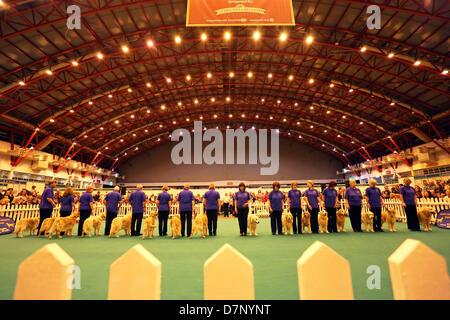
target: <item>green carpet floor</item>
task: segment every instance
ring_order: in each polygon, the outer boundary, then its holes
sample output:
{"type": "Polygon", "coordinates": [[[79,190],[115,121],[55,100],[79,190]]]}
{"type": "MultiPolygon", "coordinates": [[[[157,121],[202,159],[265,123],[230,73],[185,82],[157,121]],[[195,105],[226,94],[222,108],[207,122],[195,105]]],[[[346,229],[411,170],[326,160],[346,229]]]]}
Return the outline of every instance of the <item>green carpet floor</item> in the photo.
{"type": "MultiPolygon", "coordinates": [[[[73,299],[106,299],[110,264],[135,244],[140,243],[162,262],[162,299],[203,299],[203,263],[225,243],[229,243],[252,261],[254,267],[256,299],[287,300],[299,298],[296,262],[303,252],[316,240],[322,241],[350,261],[355,299],[393,299],[387,257],[407,238],[420,240],[445,257],[448,265],[450,257],[449,237],[450,231],[433,227],[433,232],[409,232],[404,223],[396,223],[397,233],[353,233],[348,219],[346,227],[347,233],[331,234],[280,236],[272,236],[270,232],[270,219],[262,219],[258,227],[259,237],[239,237],[237,218],[219,219],[217,236],[204,239],[200,238],[188,239],[184,238],[175,240],[167,237],[155,237],[151,240],[125,236],[122,230],[120,239],[112,239],[102,236],[81,239],[76,237],[52,240],[59,244],[74,260],[81,269],[81,289],[73,291],[73,299]],[[381,290],[369,290],[365,284],[369,276],[366,272],[369,265],[378,265],[381,269],[381,290]]],[[[25,234],[23,239],[17,239],[12,235],[0,236],[0,300],[12,299],[15,285],[18,265],[28,256],[51,241],[46,238],[31,237],[25,234]]]]}

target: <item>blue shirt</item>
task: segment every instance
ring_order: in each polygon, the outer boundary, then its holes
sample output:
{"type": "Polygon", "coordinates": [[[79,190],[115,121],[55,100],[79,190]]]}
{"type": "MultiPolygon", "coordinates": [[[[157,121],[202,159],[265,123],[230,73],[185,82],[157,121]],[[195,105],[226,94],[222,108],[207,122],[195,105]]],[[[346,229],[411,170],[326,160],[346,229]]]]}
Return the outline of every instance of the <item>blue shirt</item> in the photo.
{"type": "Polygon", "coordinates": [[[192,211],[192,203],[194,200],[194,196],[192,192],[188,189],[185,189],[179,193],[177,200],[180,204],[179,205],[180,212],[185,212],[185,211],[189,212],[192,211]]]}
{"type": "Polygon", "coordinates": [[[271,191],[268,197],[268,198],[270,201],[270,205],[273,211],[283,211],[282,202],[282,201],[284,198],[283,194],[282,192],[278,190],[279,191],[272,190],[274,191],[271,191]]]}
{"type": "Polygon", "coordinates": [[[113,213],[117,213],[118,211],[118,205],[121,200],[122,202],[122,197],[120,193],[116,191],[111,191],[113,192],[108,193],[105,198],[106,204],[106,208],[107,212],[113,213]]]}
{"type": "Polygon", "coordinates": [[[416,193],[414,188],[410,186],[402,186],[400,189],[400,193],[403,197],[403,199],[406,205],[415,205],[415,199],[414,197],[416,193]]]}
{"type": "Polygon", "coordinates": [[[288,197],[290,200],[290,208],[301,208],[301,193],[297,188],[296,190],[292,189],[288,192],[288,197]]]}
{"type": "Polygon", "coordinates": [[[309,204],[312,208],[319,208],[319,202],[318,200],[319,194],[318,190],[314,189],[308,189],[305,191],[305,195],[308,200],[309,204]]]}
{"type": "Polygon", "coordinates": [[[84,192],[81,196],[79,202],[80,200],[80,205],[79,210],[91,210],[90,203],[93,202],[93,198],[92,193],[88,192],[84,192]]]}
{"type": "Polygon", "coordinates": [[[220,193],[213,189],[211,189],[205,193],[204,197],[206,200],[206,210],[218,210],[218,201],[216,200],[220,199],[220,193]]]}
{"type": "Polygon", "coordinates": [[[243,192],[239,190],[240,191],[236,192],[233,199],[236,200],[237,200],[237,208],[248,208],[248,206],[244,207],[243,205],[249,201],[250,199],[250,195],[247,191],[243,191],[243,192]]]}
{"type": "Polygon", "coordinates": [[[132,213],[143,213],[144,209],[143,204],[146,200],[145,194],[144,192],[140,190],[136,190],[130,194],[128,201],[131,202],[132,209],[132,213]]]}
{"type": "Polygon", "coordinates": [[[349,203],[350,206],[361,206],[362,195],[360,190],[357,188],[353,189],[352,187],[348,187],[346,190],[345,195],[345,199],[347,199],[349,203]]]}
{"type": "Polygon", "coordinates": [[[52,209],[53,207],[52,203],[47,200],[47,198],[49,198],[54,199],[53,192],[53,188],[49,187],[46,187],[41,197],[40,206],[41,209],[52,209]]]}
{"type": "Polygon", "coordinates": [[[65,211],[72,212],[73,207],[74,197],[73,195],[69,195],[67,196],[63,196],[60,200],[61,205],[60,210],[61,211],[65,211]]]}
{"type": "Polygon", "coordinates": [[[365,196],[367,196],[369,201],[368,201],[370,206],[376,208],[380,208],[382,207],[382,203],[380,198],[381,196],[381,191],[379,188],[375,187],[370,187],[366,189],[365,196]]]}
{"type": "Polygon", "coordinates": [[[158,195],[157,200],[159,201],[158,210],[161,211],[170,211],[169,201],[173,200],[172,199],[172,197],[167,191],[163,191],[158,195]]]}
{"type": "Polygon", "coordinates": [[[322,193],[324,197],[325,207],[328,208],[334,208],[336,203],[337,191],[333,188],[326,188],[322,193]]]}

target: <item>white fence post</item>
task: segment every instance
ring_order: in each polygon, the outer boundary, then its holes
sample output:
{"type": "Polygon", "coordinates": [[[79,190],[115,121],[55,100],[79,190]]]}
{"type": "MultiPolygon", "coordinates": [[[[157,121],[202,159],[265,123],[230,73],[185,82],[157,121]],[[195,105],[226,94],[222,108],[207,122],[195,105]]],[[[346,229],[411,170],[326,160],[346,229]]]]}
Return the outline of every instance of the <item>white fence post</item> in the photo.
{"type": "Polygon", "coordinates": [[[440,255],[420,241],[412,239],[407,239],[389,256],[388,260],[394,299],[399,300],[450,300],[450,282],[445,258],[440,255]]]}
{"type": "Polygon", "coordinates": [[[14,300],[70,300],[72,292],[72,280],[74,261],[60,246],[55,243],[51,243],[46,245],[37,251],[20,264],[18,272],[14,296],[14,300]]]}
{"type": "Polygon", "coordinates": [[[253,266],[252,262],[231,246],[229,244],[225,244],[204,263],[204,300],[255,300],[254,285],[254,279],[253,266]]]}
{"type": "Polygon", "coordinates": [[[108,300],[160,300],[161,290],[161,279],[162,269],[161,262],[140,244],[137,244],[111,264],[110,268],[110,272],[108,296],[108,300]]]}
{"type": "Polygon", "coordinates": [[[297,262],[297,266],[299,290],[299,295],[301,300],[354,300],[350,265],[348,261],[323,243],[319,241],[315,241],[302,255],[297,262]]]}

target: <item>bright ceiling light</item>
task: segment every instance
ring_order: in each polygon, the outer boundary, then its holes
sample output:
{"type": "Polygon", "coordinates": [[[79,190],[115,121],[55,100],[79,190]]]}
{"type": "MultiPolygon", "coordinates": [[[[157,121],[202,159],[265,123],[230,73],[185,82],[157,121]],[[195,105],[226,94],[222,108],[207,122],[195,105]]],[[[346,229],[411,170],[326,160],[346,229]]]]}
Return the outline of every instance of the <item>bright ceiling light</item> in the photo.
{"type": "Polygon", "coordinates": [[[187,75],[186,78],[187,81],[190,81],[191,80],[191,76],[189,75],[187,75]]]}
{"type": "Polygon", "coordinates": [[[253,34],[254,41],[255,40],[259,40],[261,36],[260,32],[259,31],[255,31],[253,34]]]}
{"type": "Polygon", "coordinates": [[[24,86],[25,86],[25,82],[23,81],[19,81],[19,85],[24,86]]]}
{"type": "Polygon", "coordinates": [[[172,79],[170,78],[166,78],[166,82],[169,83],[173,82],[172,81],[172,79]]]}
{"type": "Polygon", "coordinates": [[[306,43],[309,44],[311,44],[314,40],[313,36],[309,35],[306,39],[306,43]]]}
{"type": "Polygon", "coordinates": [[[254,77],[253,76],[253,74],[250,70],[250,72],[248,72],[247,76],[250,78],[254,77]]]}
{"type": "Polygon", "coordinates": [[[130,93],[133,91],[131,90],[133,89],[129,88],[126,90],[130,93]]]}
{"type": "Polygon", "coordinates": [[[180,36],[176,36],[175,38],[175,42],[178,44],[181,43],[181,37],[180,36]]]}
{"type": "Polygon", "coordinates": [[[230,72],[229,75],[230,78],[233,78],[235,76],[234,72],[230,72]]]}
{"type": "Polygon", "coordinates": [[[333,88],[335,86],[332,82],[330,85],[330,88],[333,88]]]}
{"type": "Polygon", "coordinates": [[[199,102],[198,99],[195,99],[194,102],[196,104],[200,103],[199,102]]]}
{"type": "Polygon", "coordinates": [[[212,74],[211,73],[207,73],[207,77],[210,78],[212,78],[212,74]]]}
{"type": "Polygon", "coordinates": [[[165,110],[166,106],[164,105],[162,105],[161,108],[163,110],[165,110]]]}
{"type": "Polygon", "coordinates": [[[151,87],[151,83],[147,82],[149,83],[146,83],[146,86],[150,88],[151,87]]]}
{"type": "Polygon", "coordinates": [[[154,45],[153,41],[152,40],[148,40],[147,42],[147,46],[149,47],[153,47],[154,45]]]}
{"type": "Polygon", "coordinates": [[[122,46],[122,50],[124,53],[128,53],[129,51],[129,50],[128,46],[124,45],[122,46]]]}
{"type": "Polygon", "coordinates": [[[289,79],[291,82],[294,78],[294,76],[292,75],[291,76],[290,74],[289,79]]]}
{"type": "Polygon", "coordinates": [[[215,98],[213,98],[215,97],[211,98],[211,102],[215,102],[215,98]]]}
{"type": "Polygon", "coordinates": [[[54,73],[49,69],[47,69],[46,72],[48,75],[52,75],[54,73]]]}
{"type": "Polygon", "coordinates": [[[367,51],[367,47],[363,46],[360,50],[362,52],[363,52],[367,51]]]}
{"type": "Polygon", "coordinates": [[[201,40],[204,41],[208,40],[207,39],[207,37],[206,33],[203,33],[201,36],[201,40]]]}
{"type": "Polygon", "coordinates": [[[414,65],[417,66],[418,66],[422,63],[420,62],[422,61],[419,60],[415,61],[414,65]]]}
{"type": "Polygon", "coordinates": [[[269,72],[268,77],[270,80],[273,76],[273,74],[271,73],[270,74],[269,72]]]}
{"type": "Polygon", "coordinates": [[[388,56],[388,58],[393,58],[395,54],[393,53],[389,53],[388,56]]]}
{"type": "Polygon", "coordinates": [[[354,89],[349,89],[349,91],[350,93],[354,91],[354,89]]]}
{"type": "Polygon", "coordinates": [[[73,60],[72,63],[73,66],[78,66],[79,64],[77,61],[73,60]]]}
{"type": "Polygon", "coordinates": [[[447,75],[449,71],[446,69],[442,71],[443,76],[444,75],[447,75]]]}
{"type": "Polygon", "coordinates": [[[312,84],[314,83],[314,79],[310,78],[312,79],[309,79],[309,83],[312,84]]]}
{"type": "Polygon", "coordinates": [[[178,102],[178,106],[182,106],[182,102],[180,102],[182,101],[178,102]]]}
{"type": "Polygon", "coordinates": [[[232,99],[229,97],[227,97],[226,100],[228,102],[232,99]]]}
{"type": "Polygon", "coordinates": [[[287,40],[287,33],[284,32],[280,34],[280,40],[283,41],[287,40]]]}
{"type": "Polygon", "coordinates": [[[225,32],[224,36],[225,40],[230,40],[231,38],[231,33],[227,31],[228,32],[225,32]]]}
{"type": "Polygon", "coordinates": [[[97,54],[97,58],[99,59],[103,59],[104,57],[104,55],[100,52],[98,53],[97,54]]]}
{"type": "Polygon", "coordinates": [[[113,96],[114,95],[110,94],[109,93],[108,98],[112,98],[113,96]]]}

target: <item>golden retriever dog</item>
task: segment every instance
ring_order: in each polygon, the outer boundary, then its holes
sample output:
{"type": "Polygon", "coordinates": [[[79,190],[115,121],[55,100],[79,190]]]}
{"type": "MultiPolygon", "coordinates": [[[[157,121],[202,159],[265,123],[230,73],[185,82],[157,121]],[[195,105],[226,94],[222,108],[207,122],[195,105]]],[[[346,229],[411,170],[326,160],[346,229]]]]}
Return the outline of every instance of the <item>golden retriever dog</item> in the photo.
{"type": "Polygon", "coordinates": [[[345,212],[343,209],[339,209],[336,214],[337,231],[339,232],[341,231],[346,232],[345,227],[345,221],[346,217],[345,212]]]}
{"type": "Polygon", "coordinates": [[[309,211],[304,211],[302,214],[302,232],[305,233],[305,229],[308,228],[308,233],[311,234],[311,232],[310,219],[311,215],[309,211]]]}
{"type": "Polygon", "coordinates": [[[15,228],[14,233],[16,233],[16,237],[23,238],[23,232],[27,231],[28,229],[30,232],[30,236],[34,235],[34,231],[38,229],[40,219],[38,218],[24,218],[26,219],[22,219],[17,222],[15,228]]]}
{"type": "Polygon", "coordinates": [[[370,232],[368,231],[374,232],[373,225],[373,221],[374,213],[370,211],[366,212],[361,214],[361,222],[364,223],[365,228],[366,232],[370,232]]]}
{"type": "Polygon", "coordinates": [[[103,214],[102,216],[91,216],[85,220],[83,224],[83,229],[82,236],[83,238],[86,233],[90,238],[91,236],[91,230],[94,229],[94,235],[99,235],[100,233],[100,229],[102,222],[103,218],[103,214]]]}
{"type": "Polygon", "coordinates": [[[41,237],[43,231],[46,238],[48,236],[48,232],[51,228],[56,218],[57,217],[50,217],[52,218],[48,218],[44,219],[44,220],[41,226],[40,231],[38,235],[38,237],[41,237]]]}
{"type": "Polygon", "coordinates": [[[247,227],[249,231],[249,235],[251,236],[253,235],[258,236],[257,231],[256,233],[257,224],[259,224],[259,217],[255,214],[249,214],[248,216],[247,223],[247,227]]]}
{"type": "Polygon", "coordinates": [[[172,216],[171,221],[170,223],[172,235],[172,239],[175,239],[175,237],[181,237],[181,221],[180,214],[175,214],[173,215],[172,216]]]}
{"type": "Polygon", "coordinates": [[[72,213],[70,216],[66,217],[57,217],[52,225],[52,226],[49,232],[49,239],[52,239],[53,232],[54,234],[55,232],[59,239],[62,239],[61,232],[64,232],[65,235],[72,236],[73,227],[77,222],[78,217],[78,213],[72,213]]]}
{"type": "Polygon", "coordinates": [[[293,215],[290,213],[285,213],[287,214],[282,214],[282,224],[283,232],[286,236],[288,234],[293,235],[292,224],[293,226],[293,215]]]}
{"type": "Polygon", "coordinates": [[[381,225],[381,230],[382,228],[384,223],[387,223],[389,231],[392,232],[396,232],[395,226],[396,218],[396,211],[393,209],[389,209],[386,211],[382,211],[381,216],[382,220],[381,225]]]}
{"type": "Polygon", "coordinates": [[[143,235],[142,239],[144,240],[147,235],[150,239],[153,237],[154,230],[156,227],[156,218],[158,215],[159,214],[155,211],[150,213],[150,216],[143,221],[143,235]]]}
{"type": "Polygon", "coordinates": [[[207,215],[205,214],[200,214],[202,215],[197,215],[194,220],[192,231],[190,238],[197,234],[198,231],[202,232],[201,233],[202,238],[206,238],[205,237],[207,234],[207,228],[208,222],[207,215]]]}
{"type": "Polygon", "coordinates": [[[321,210],[318,215],[318,219],[319,229],[320,233],[329,233],[328,228],[327,230],[328,224],[328,218],[327,211],[323,210],[321,210]]]}
{"type": "Polygon", "coordinates": [[[117,217],[112,220],[110,232],[109,237],[111,238],[114,233],[117,239],[119,236],[119,232],[120,230],[124,230],[126,235],[131,235],[131,226],[132,214],[130,213],[122,217],[117,217]]]}
{"type": "Polygon", "coordinates": [[[432,215],[434,212],[434,210],[430,208],[424,207],[426,208],[419,209],[418,212],[418,218],[419,222],[423,227],[425,232],[426,231],[432,231],[430,227],[432,215]]]}

